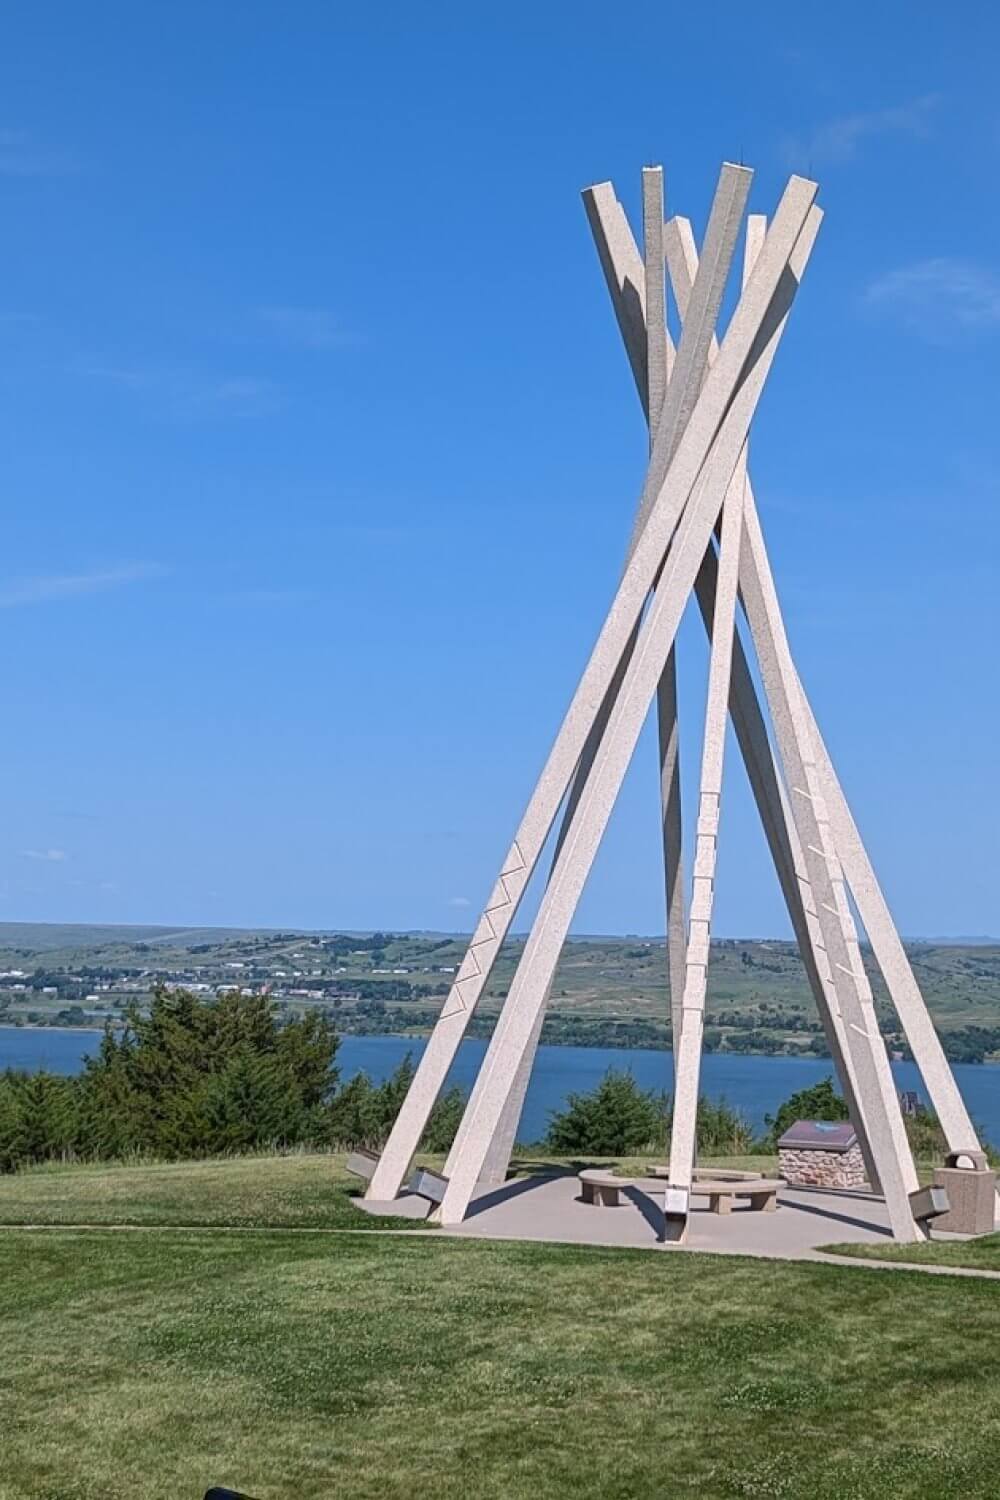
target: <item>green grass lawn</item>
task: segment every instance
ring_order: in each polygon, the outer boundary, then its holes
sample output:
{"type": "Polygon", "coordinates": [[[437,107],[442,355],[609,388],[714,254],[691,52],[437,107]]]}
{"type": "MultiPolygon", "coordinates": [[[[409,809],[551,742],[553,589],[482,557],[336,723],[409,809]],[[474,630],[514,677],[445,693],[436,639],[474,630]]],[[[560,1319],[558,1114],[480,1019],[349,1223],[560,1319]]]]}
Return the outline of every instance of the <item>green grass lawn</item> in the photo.
{"type": "Polygon", "coordinates": [[[618,1500],[677,1495],[855,1500],[994,1497],[1000,1436],[1000,1298],[992,1283],[720,1257],[362,1234],[118,1234],[105,1231],[6,1229],[0,1236],[0,1500],[198,1500],[210,1482],[231,1484],[265,1500],[407,1500],[411,1497],[618,1500]]]}
{"type": "Polygon", "coordinates": [[[211,1226],[243,1228],[307,1228],[371,1230],[426,1227],[421,1221],[399,1218],[378,1218],[365,1214],[353,1200],[364,1185],[345,1171],[343,1155],[293,1155],[125,1166],[43,1166],[0,1177],[0,1224],[138,1225],[211,1226]]]}
{"type": "Polygon", "coordinates": [[[965,1241],[931,1241],[916,1245],[898,1245],[888,1242],[884,1245],[870,1244],[834,1244],[823,1247],[826,1251],[847,1257],[968,1268],[1000,1272],[1000,1232],[965,1241]]]}
{"type": "MultiPolygon", "coordinates": [[[[0,1498],[0,1500],[198,1500],[211,1482],[231,1484],[265,1500],[394,1500],[415,1495],[465,1500],[469,1491],[510,1500],[643,1500],[647,1496],[786,1496],[814,1500],[994,1496],[1000,1436],[1000,1294],[993,1282],[706,1256],[359,1234],[310,1234],[309,1229],[378,1228],[352,1202],[342,1156],[294,1155],[141,1166],[40,1168],[0,1179],[0,1498]],[[266,1235],[191,1234],[183,1226],[271,1228],[266,1235]],[[73,1224],[162,1226],[162,1233],[118,1235],[73,1224]]],[[[839,1247],[843,1253],[1000,1269],[1000,1235],[974,1242],[839,1247]]],[[[617,1163],[622,1173],[639,1175],[649,1163],[638,1157],[617,1163]]],[[[550,1169],[553,1159],[524,1156],[522,1168],[550,1169]]]]}

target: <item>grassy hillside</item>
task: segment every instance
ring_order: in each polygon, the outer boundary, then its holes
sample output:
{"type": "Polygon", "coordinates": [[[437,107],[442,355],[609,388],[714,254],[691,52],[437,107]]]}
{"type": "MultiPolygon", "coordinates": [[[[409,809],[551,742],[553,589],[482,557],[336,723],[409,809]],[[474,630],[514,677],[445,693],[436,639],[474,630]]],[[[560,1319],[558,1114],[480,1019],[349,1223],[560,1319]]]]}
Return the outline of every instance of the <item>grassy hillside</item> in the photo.
{"type": "MultiPolygon", "coordinates": [[[[196,1500],[211,1483],[225,1483],[267,1500],[408,1500],[415,1495],[462,1500],[471,1492],[513,1500],[630,1500],[638,1496],[788,1497],[792,1500],[983,1500],[996,1494],[996,1455],[1000,1448],[1000,1301],[994,1282],[713,1256],[464,1241],[435,1236],[158,1229],[127,1231],[0,1229],[0,1329],[3,1424],[0,1500],[125,1500],[137,1495],[196,1500]]],[[[51,1172],[34,1178],[66,1205],[66,1177],[51,1172]]],[[[219,1172],[202,1182],[207,1216],[223,1179],[219,1172]]],[[[135,1194],[149,1203],[150,1178],[141,1176],[135,1194]]]]}
{"type": "Polygon", "coordinates": [[[242,935],[242,929],[195,929],[179,926],[112,924],[6,923],[0,923],[0,950],[12,949],[24,954],[54,953],[75,955],[84,950],[89,952],[128,947],[137,943],[178,944],[204,940],[221,941],[242,935]]]}
{"type": "MultiPolygon", "coordinates": [[[[196,986],[206,992],[224,986],[266,987],[276,1003],[293,1011],[323,1005],[342,1032],[423,1034],[430,1028],[464,955],[466,938],[431,934],[373,935],[169,928],[93,928],[0,924],[0,1015],[8,1020],[99,1024],[131,999],[143,1000],[157,981],[196,986]]],[[[666,963],[662,939],[576,938],[566,945],[555,979],[545,1033],[546,1041],[639,1046],[663,1045],[667,1037],[666,963]]],[[[821,1028],[796,948],[787,942],[736,939],[712,944],[705,1040],[709,1049],[826,1053],[821,1028]]],[[[953,1057],[974,1059],[1000,1050],[1000,945],[910,944],[914,972],[953,1057]]],[[[473,1025],[473,1034],[489,1032],[523,949],[523,938],[505,943],[473,1025]]],[[[884,1029],[892,1045],[906,1051],[869,954],[867,961],[884,1029]]]]}

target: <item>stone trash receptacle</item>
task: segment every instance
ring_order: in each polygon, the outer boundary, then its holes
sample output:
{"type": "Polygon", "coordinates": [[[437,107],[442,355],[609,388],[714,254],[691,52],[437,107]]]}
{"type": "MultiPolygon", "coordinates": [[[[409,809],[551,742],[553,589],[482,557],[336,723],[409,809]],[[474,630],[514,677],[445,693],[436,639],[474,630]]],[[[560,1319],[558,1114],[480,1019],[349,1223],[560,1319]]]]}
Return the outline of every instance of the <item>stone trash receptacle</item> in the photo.
{"type": "Polygon", "coordinates": [[[996,1173],[990,1169],[985,1154],[977,1151],[951,1152],[945,1158],[945,1165],[934,1172],[934,1184],[946,1188],[950,1210],[934,1220],[934,1230],[952,1233],[976,1235],[992,1233],[994,1227],[996,1188],[996,1173]]]}
{"type": "Polygon", "coordinates": [[[779,1174],[791,1186],[805,1186],[834,1189],[852,1189],[866,1187],[867,1179],[863,1158],[853,1126],[846,1122],[812,1121],[797,1121],[778,1139],[779,1174]]]}

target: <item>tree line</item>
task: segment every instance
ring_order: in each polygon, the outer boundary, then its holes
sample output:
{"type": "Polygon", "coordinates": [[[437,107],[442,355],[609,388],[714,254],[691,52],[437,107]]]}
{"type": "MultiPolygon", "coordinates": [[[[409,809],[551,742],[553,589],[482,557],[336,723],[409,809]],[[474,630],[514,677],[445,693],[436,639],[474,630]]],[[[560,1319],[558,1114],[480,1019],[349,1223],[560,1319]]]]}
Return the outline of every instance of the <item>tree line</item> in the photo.
{"type": "MultiPolygon", "coordinates": [[[[0,1172],[51,1160],[115,1160],[136,1157],[197,1158],[267,1149],[382,1147],[416,1071],[409,1053],[391,1077],[376,1085],[362,1072],[342,1084],[336,1063],[339,1040],[329,1017],[316,1010],[288,1020],[264,997],[231,991],[209,1000],[180,989],[160,988],[146,1013],[132,1005],[120,1031],[106,1029],[98,1052],[76,1077],[9,1071],[0,1075],[0,1172]]],[[[542,1147],[558,1155],[586,1153],[608,1156],[668,1150],[673,1102],[666,1094],[641,1089],[630,1073],[610,1070],[593,1091],[570,1094],[564,1109],[553,1114],[542,1147]]],[[[847,1110],[830,1079],[790,1097],[758,1134],[726,1100],[698,1100],[697,1148],[710,1156],[774,1151],[778,1136],[796,1119],[845,1119],[847,1110]]],[[[442,1155],[451,1145],[465,1104],[461,1091],[452,1087],[437,1100],[421,1144],[424,1150],[442,1155]]],[[[927,1110],[906,1122],[916,1156],[925,1159],[944,1149],[940,1126],[927,1110]]]]}
{"type": "MultiPolygon", "coordinates": [[[[282,1023],[265,997],[228,992],[209,1002],[183,990],[162,988],[154,993],[148,1013],[130,1006],[121,1031],[106,1030],[98,1052],[76,1077],[9,1070],[0,1075],[0,1170],[59,1159],[115,1160],[140,1155],[169,1159],[205,1157],[268,1148],[380,1145],[387,1134],[414,1071],[409,1056],[386,1083],[375,1085],[362,1073],[341,1087],[336,1062],[339,1039],[327,1018],[316,1011],[282,1023]]],[[[422,1143],[430,1150],[445,1149],[461,1115],[462,1096],[454,1089],[440,1096],[422,1143]]]]}

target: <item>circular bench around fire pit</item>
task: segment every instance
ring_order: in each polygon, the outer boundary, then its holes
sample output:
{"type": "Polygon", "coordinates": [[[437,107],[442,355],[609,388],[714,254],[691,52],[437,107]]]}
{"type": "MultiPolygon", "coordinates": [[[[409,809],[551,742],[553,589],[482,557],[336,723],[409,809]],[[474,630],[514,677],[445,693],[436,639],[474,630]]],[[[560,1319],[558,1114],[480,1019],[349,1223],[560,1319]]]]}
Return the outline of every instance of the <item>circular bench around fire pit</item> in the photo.
{"type": "MultiPolygon", "coordinates": [[[[760,1173],[735,1171],[712,1173],[707,1168],[695,1172],[690,1196],[708,1198],[709,1213],[730,1214],[735,1199],[749,1199],[749,1212],[774,1212],[777,1207],[777,1192],[788,1184],[781,1178],[764,1178],[760,1173]]],[[[619,1177],[607,1170],[589,1168],[578,1173],[583,1203],[601,1207],[621,1207],[623,1190],[643,1183],[619,1177]]],[[[667,1171],[654,1166],[651,1172],[658,1184],[667,1171]]]]}

